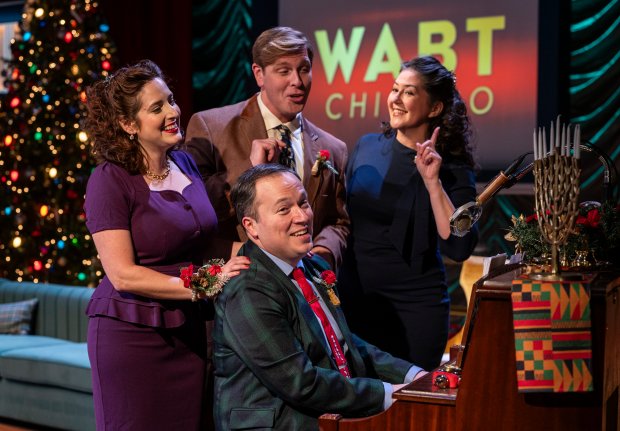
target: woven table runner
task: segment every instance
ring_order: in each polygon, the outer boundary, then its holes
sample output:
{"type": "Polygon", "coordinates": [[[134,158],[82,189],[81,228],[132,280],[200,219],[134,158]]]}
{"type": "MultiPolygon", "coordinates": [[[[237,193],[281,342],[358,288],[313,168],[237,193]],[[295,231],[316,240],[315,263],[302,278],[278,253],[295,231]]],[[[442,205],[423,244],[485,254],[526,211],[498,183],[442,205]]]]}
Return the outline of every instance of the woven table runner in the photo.
{"type": "Polygon", "coordinates": [[[512,281],[512,299],[518,392],[577,392],[592,391],[593,387],[591,368],[591,340],[590,293],[588,280],[578,281],[550,281],[519,278],[512,281]]]}

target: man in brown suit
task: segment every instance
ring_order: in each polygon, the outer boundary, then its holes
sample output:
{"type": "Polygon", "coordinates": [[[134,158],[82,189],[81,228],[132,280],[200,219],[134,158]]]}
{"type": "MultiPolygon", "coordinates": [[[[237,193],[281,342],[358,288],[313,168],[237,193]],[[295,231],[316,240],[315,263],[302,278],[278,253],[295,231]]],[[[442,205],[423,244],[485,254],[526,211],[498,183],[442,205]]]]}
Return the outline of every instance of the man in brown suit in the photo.
{"type": "Polygon", "coordinates": [[[322,257],[333,267],[340,263],[349,231],[349,218],[345,208],[344,174],[347,158],[347,147],[343,142],[314,125],[301,114],[311,89],[313,49],[305,34],[288,27],[276,27],[263,32],[257,39],[252,49],[253,59],[252,69],[260,92],[243,102],[194,114],[190,120],[186,136],[187,149],[195,159],[218,217],[220,237],[237,241],[245,241],[247,237],[238,223],[229,198],[230,189],[241,173],[258,164],[282,161],[287,153],[291,160],[285,160],[301,177],[314,213],[314,246],[311,252],[322,257]],[[316,162],[320,151],[326,154],[324,150],[329,151],[329,161],[335,169],[330,169],[326,163],[316,162]],[[311,169],[317,164],[318,170],[311,169]]]}

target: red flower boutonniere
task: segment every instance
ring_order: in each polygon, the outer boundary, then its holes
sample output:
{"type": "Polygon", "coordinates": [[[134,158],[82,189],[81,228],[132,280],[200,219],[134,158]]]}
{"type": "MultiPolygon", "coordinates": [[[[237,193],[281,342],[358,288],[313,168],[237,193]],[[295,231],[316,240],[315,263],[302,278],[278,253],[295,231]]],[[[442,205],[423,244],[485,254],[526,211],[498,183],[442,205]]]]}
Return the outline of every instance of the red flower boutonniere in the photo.
{"type": "Polygon", "coordinates": [[[200,298],[204,298],[213,299],[220,293],[223,287],[230,278],[221,271],[224,264],[224,259],[211,259],[194,273],[194,266],[192,263],[187,267],[180,268],[180,277],[183,281],[185,287],[192,290],[192,301],[196,301],[200,298]]]}
{"type": "Polygon", "coordinates": [[[330,170],[333,174],[338,175],[338,171],[334,167],[330,160],[329,160],[331,156],[329,150],[321,150],[317,153],[317,157],[315,161],[311,171],[313,176],[318,176],[321,169],[325,167],[330,170]]]}
{"type": "Polygon", "coordinates": [[[329,270],[325,270],[320,274],[320,278],[312,276],[314,282],[318,285],[322,286],[326,288],[331,303],[335,306],[341,305],[339,299],[335,293],[334,288],[337,281],[336,275],[333,271],[329,270]]]}

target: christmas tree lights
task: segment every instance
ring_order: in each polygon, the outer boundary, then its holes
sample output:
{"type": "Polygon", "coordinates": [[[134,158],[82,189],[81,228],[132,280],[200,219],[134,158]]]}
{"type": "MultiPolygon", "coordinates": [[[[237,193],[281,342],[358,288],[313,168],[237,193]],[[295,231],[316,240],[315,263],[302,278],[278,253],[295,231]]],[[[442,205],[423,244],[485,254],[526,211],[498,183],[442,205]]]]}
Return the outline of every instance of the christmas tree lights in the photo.
{"type": "Polygon", "coordinates": [[[84,113],[85,89],[96,80],[106,76],[113,67],[115,48],[108,34],[109,27],[100,13],[98,2],[89,0],[26,0],[18,31],[11,43],[12,58],[2,73],[8,93],[0,101],[0,276],[20,281],[51,282],[94,286],[103,275],[94,245],[85,225],[83,202],[86,184],[95,162],[89,155],[89,138],[80,126],[84,113]]]}

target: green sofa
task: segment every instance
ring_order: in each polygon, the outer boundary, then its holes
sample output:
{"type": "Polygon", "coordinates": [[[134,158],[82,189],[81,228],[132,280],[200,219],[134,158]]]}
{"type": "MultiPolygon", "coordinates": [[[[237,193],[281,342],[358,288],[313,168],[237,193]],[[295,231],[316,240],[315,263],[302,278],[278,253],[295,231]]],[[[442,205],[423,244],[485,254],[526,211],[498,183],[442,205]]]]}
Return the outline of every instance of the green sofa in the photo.
{"type": "Polygon", "coordinates": [[[95,430],[95,425],[92,395],[91,370],[86,347],[87,317],[84,312],[93,290],[88,288],[48,284],[21,283],[0,278],[0,304],[8,304],[38,298],[38,303],[35,307],[29,335],[0,334],[0,417],[68,430],[95,430]]]}

